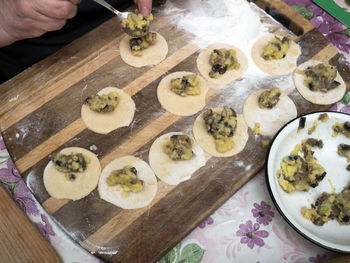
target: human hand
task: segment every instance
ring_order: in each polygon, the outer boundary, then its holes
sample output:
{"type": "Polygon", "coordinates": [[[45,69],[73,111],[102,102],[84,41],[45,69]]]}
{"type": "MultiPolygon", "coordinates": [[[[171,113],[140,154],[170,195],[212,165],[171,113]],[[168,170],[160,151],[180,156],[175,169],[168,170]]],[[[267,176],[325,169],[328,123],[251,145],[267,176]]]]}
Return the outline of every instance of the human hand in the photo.
{"type": "Polygon", "coordinates": [[[54,31],[62,28],[67,20],[75,16],[77,9],[77,4],[82,0],[0,0],[0,47],[3,46],[8,45],[18,40],[40,36],[49,31],[54,31]]]}
{"type": "Polygon", "coordinates": [[[141,14],[145,15],[149,15],[151,13],[152,7],[152,0],[134,0],[135,4],[137,4],[139,10],[141,14]]]}

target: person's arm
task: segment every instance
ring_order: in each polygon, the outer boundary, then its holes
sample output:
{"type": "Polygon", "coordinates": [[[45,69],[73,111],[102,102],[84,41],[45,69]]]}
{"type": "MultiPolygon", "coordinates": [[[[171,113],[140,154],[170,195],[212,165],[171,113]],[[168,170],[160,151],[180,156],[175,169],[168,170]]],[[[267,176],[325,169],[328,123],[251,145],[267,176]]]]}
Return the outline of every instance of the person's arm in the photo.
{"type": "Polygon", "coordinates": [[[149,15],[151,13],[152,7],[152,0],[134,0],[135,4],[139,5],[138,6],[138,8],[141,14],[145,15],[149,15]]]}
{"type": "Polygon", "coordinates": [[[0,47],[8,45],[16,41],[23,39],[37,37],[49,31],[54,31],[63,27],[67,20],[75,16],[77,9],[77,4],[82,0],[0,0],[0,47]]]}

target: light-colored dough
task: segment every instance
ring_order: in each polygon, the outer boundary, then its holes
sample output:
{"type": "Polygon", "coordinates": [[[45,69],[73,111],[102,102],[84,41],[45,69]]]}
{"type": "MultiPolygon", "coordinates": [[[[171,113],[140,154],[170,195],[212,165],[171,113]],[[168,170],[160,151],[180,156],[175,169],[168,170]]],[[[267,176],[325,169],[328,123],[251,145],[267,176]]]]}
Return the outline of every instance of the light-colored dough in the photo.
{"type": "Polygon", "coordinates": [[[292,73],[295,69],[297,65],[297,60],[300,54],[300,48],[298,44],[291,40],[291,43],[288,51],[285,57],[281,59],[275,60],[265,60],[262,56],[268,43],[274,39],[275,35],[267,35],[258,39],[254,44],[252,48],[251,53],[253,60],[258,67],[260,69],[264,72],[269,74],[276,75],[286,75],[292,73]]]}
{"type": "Polygon", "coordinates": [[[188,160],[173,161],[163,150],[163,146],[168,140],[169,142],[171,136],[175,134],[184,134],[180,132],[172,132],[163,135],[156,139],[152,145],[150,149],[149,156],[149,161],[150,165],[158,178],[168,184],[172,185],[176,185],[180,183],[189,179],[196,170],[205,165],[206,161],[203,151],[194,140],[194,143],[192,149],[195,154],[195,156],[188,160]]]}
{"type": "Polygon", "coordinates": [[[204,49],[199,55],[197,59],[197,67],[202,76],[207,80],[212,83],[219,85],[226,85],[232,82],[237,79],[241,78],[248,67],[248,62],[246,57],[242,51],[236,47],[228,44],[216,43],[218,44],[213,44],[204,49]],[[228,70],[222,75],[217,79],[209,77],[209,72],[211,71],[212,67],[209,62],[210,55],[214,49],[221,49],[219,48],[234,49],[236,52],[236,57],[241,67],[237,70],[228,70]]]}
{"type": "Polygon", "coordinates": [[[126,93],[122,90],[114,87],[106,87],[98,92],[97,95],[107,94],[111,92],[117,92],[120,100],[117,106],[114,111],[106,113],[99,113],[91,110],[87,104],[83,104],[81,110],[81,115],[84,122],[87,127],[94,132],[102,134],[106,134],[120,127],[129,126],[129,125],[133,119],[135,110],[135,104],[131,97],[126,93]]]}
{"type": "Polygon", "coordinates": [[[60,151],[60,153],[68,155],[72,153],[80,153],[90,159],[90,160],[85,171],[80,173],[73,173],[76,175],[76,179],[72,181],[67,180],[65,174],[57,170],[54,165],[52,161],[49,162],[44,171],[43,178],[44,185],[48,193],[53,197],[57,199],[66,199],[77,200],[82,198],[88,195],[97,185],[99,177],[100,177],[101,169],[100,163],[98,159],[95,154],[85,149],[77,147],[70,147],[64,149],[60,151]]]}
{"type": "MultiPolygon", "coordinates": [[[[344,95],[346,91],[346,86],[343,80],[338,71],[335,80],[339,82],[340,84],[338,87],[325,93],[318,91],[312,91],[304,85],[305,75],[294,72],[293,78],[295,86],[301,95],[307,100],[315,104],[326,105],[332,104],[340,100],[344,95]]],[[[302,64],[297,68],[302,71],[306,69],[306,68],[310,66],[314,66],[323,62],[312,60],[310,60],[302,64]]]]}
{"type": "Polygon", "coordinates": [[[147,163],[140,159],[130,155],[118,158],[109,163],[103,170],[100,178],[98,188],[100,197],[105,200],[119,207],[126,209],[135,209],[144,207],[150,204],[154,198],[157,192],[158,187],[157,180],[152,170],[147,163]],[[137,171],[137,178],[144,181],[144,187],[142,191],[134,193],[135,192],[125,192],[121,185],[112,186],[108,186],[106,181],[108,177],[112,171],[122,169],[128,165],[135,167],[137,171]]]}
{"type": "Polygon", "coordinates": [[[181,78],[186,75],[195,74],[190,72],[175,72],[164,77],[159,84],[157,90],[157,96],[161,106],[169,112],[177,115],[186,116],[192,115],[196,113],[201,110],[205,106],[205,102],[206,96],[208,90],[208,86],[206,82],[202,77],[198,76],[199,82],[200,94],[183,97],[177,94],[170,90],[170,84],[171,80],[177,78],[181,78]]]}
{"type": "Polygon", "coordinates": [[[134,56],[131,52],[129,42],[131,38],[128,34],[121,40],[120,45],[120,55],[124,62],[132,66],[137,68],[150,65],[150,66],[155,65],[159,63],[164,60],[168,52],[168,46],[166,41],[163,36],[157,33],[157,40],[155,44],[150,46],[146,49],[142,51],[142,56],[134,56]]]}
{"type": "MultiPolygon", "coordinates": [[[[205,123],[203,117],[203,113],[198,116],[194,123],[193,132],[195,139],[202,149],[208,153],[214,156],[219,157],[229,157],[239,153],[243,150],[247,142],[249,137],[248,132],[248,127],[244,120],[242,115],[237,114],[237,126],[234,134],[231,138],[234,143],[234,147],[230,150],[226,152],[222,153],[218,152],[216,149],[214,137],[208,133],[205,127],[205,123]]],[[[214,112],[221,113],[222,109],[213,109],[214,112]]]]}
{"type": "Polygon", "coordinates": [[[271,109],[261,109],[258,103],[258,99],[262,92],[266,90],[259,90],[249,95],[244,104],[243,109],[243,114],[245,121],[250,128],[254,130],[255,123],[260,123],[260,135],[273,136],[284,124],[298,116],[296,107],[294,103],[289,97],[285,95],[281,95],[279,102],[271,109]]]}

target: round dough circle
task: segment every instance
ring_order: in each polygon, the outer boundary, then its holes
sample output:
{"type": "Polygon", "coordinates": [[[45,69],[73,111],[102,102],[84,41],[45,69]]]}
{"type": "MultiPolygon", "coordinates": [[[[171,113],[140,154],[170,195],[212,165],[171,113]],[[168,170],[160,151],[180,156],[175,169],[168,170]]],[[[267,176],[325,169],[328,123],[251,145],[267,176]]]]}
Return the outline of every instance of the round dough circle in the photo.
{"type": "Polygon", "coordinates": [[[117,92],[119,96],[120,101],[114,111],[106,113],[99,113],[91,110],[87,104],[83,104],[81,110],[81,115],[84,122],[88,129],[101,134],[106,134],[120,127],[129,126],[129,125],[133,119],[135,110],[135,104],[131,97],[126,93],[122,90],[114,87],[106,87],[98,92],[97,95],[107,94],[111,92],[117,92]]]}
{"type": "Polygon", "coordinates": [[[266,90],[259,90],[249,95],[244,104],[243,109],[243,113],[244,119],[248,126],[253,130],[254,130],[255,123],[260,123],[260,135],[270,136],[274,135],[284,124],[298,116],[296,107],[294,103],[289,97],[285,95],[281,95],[279,102],[271,109],[262,109],[259,107],[258,100],[259,96],[266,90]]]}
{"type": "MultiPolygon", "coordinates": [[[[302,96],[307,100],[315,104],[326,105],[332,104],[342,99],[346,91],[346,86],[344,81],[338,71],[335,80],[339,82],[340,84],[338,87],[325,93],[318,91],[312,91],[304,85],[305,75],[294,72],[293,77],[294,83],[297,89],[302,96]]],[[[298,67],[299,70],[304,70],[308,67],[317,65],[323,62],[312,60],[308,60],[310,61],[305,62],[298,67]]]]}
{"type": "MultiPolygon", "coordinates": [[[[234,134],[231,138],[234,142],[234,147],[230,150],[226,152],[222,153],[218,152],[216,149],[214,137],[208,133],[205,127],[205,123],[203,117],[203,113],[198,116],[194,123],[193,129],[193,133],[196,140],[202,149],[213,156],[220,157],[229,157],[237,154],[243,150],[247,142],[249,137],[248,132],[248,127],[244,120],[242,115],[237,114],[237,125],[236,130],[234,134]]],[[[221,113],[222,109],[213,109],[214,112],[221,113]]]]}
{"type": "Polygon", "coordinates": [[[59,152],[67,155],[73,153],[80,153],[89,158],[91,162],[87,164],[87,168],[84,172],[74,173],[76,175],[76,179],[72,181],[67,180],[64,173],[61,172],[56,169],[54,163],[51,161],[48,163],[44,171],[43,178],[44,185],[48,193],[53,197],[57,199],[66,199],[77,200],[82,198],[88,195],[97,186],[98,180],[100,176],[101,170],[100,162],[95,154],[85,149],[78,147],[71,147],[63,149],[59,152]]]}
{"type": "Polygon", "coordinates": [[[266,73],[273,75],[286,75],[292,73],[295,69],[297,65],[297,60],[300,54],[300,48],[298,44],[291,40],[291,44],[287,53],[285,57],[281,59],[275,60],[267,60],[263,59],[262,55],[265,49],[268,44],[268,42],[273,40],[275,36],[273,35],[268,35],[260,38],[255,42],[252,48],[251,52],[252,58],[255,63],[259,69],[266,73]]]}
{"type": "Polygon", "coordinates": [[[161,106],[169,112],[176,115],[187,116],[192,115],[204,108],[205,104],[206,95],[208,90],[208,86],[205,80],[201,77],[197,75],[199,81],[200,95],[192,95],[183,97],[177,94],[170,90],[170,84],[171,80],[177,78],[181,78],[186,75],[195,74],[190,72],[175,72],[164,77],[159,84],[157,90],[157,96],[161,106]]]}
{"type": "Polygon", "coordinates": [[[133,37],[127,35],[121,40],[120,45],[120,54],[123,61],[128,64],[132,66],[137,68],[150,65],[155,65],[159,63],[164,60],[168,52],[168,46],[166,41],[164,37],[157,32],[157,40],[155,44],[150,46],[146,49],[142,51],[142,56],[134,56],[131,52],[129,44],[129,40],[133,37]]]}
{"type": "Polygon", "coordinates": [[[248,62],[246,57],[242,51],[236,47],[228,44],[217,43],[209,46],[202,51],[199,55],[197,59],[197,67],[202,76],[208,81],[215,84],[220,85],[226,85],[232,82],[237,79],[241,78],[248,67],[248,62]],[[237,70],[227,70],[225,74],[222,75],[216,79],[208,77],[212,67],[209,62],[210,55],[214,49],[221,49],[219,48],[234,49],[236,52],[236,57],[241,67],[237,70]]]}
{"type": "Polygon", "coordinates": [[[152,170],[147,163],[140,159],[130,155],[118,158],[109,163],[103,170],[99,182],[98,189],[100,197],[105,200],[115,205],[124,209],[135,209],[144,207],[150,204],[154,198],[157,192],[158,187],[156,178],[152,170]],[[121,185],[112,186],[108,186],[106,181],[111,172],[115,170],[122,169],[127,165],[131,165],[137,169],[137,176],[139,179],[144,181],[144,187],[142,191],[134,193],[135,192],[125,192],[121,185]]]}
{"type": "Polygon", "coordinates": [[[163,144],[169,141],[171,136],[176,134],[179,135],[184,134],[180,132],[172,132],[163,135],[156,139],[153,143],[150,149],[149,156],[149,162],[157,177],[164,182],[171,185],[176,185],[180,183],[189,179],[196,170],[205,165],[206,161],[203,151],[194,140],[192,149],[195,154],[195,156],[188,160],[175,161],[171,160],[167,154],[163,150],[163,144]]]}

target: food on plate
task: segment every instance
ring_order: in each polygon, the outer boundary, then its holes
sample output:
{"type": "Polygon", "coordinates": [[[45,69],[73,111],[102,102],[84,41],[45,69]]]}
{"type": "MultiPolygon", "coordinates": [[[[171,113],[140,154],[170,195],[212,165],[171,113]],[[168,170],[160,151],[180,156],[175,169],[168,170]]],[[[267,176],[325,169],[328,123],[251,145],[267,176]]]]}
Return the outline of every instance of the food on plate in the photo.
{"type": "Polygon", "coordinates": [[[198,144],[208,153],[214,156],[221,157],[228,157],[237,154],[243,150],[248,139],[248,135],[247,126],[242,116],[237,114],[233,109],[226,107],[222,109],[209,109],[197,117],[193,127],[193,134],[198,144]]]}
{"type": "Polygon", "coordinates": [[[88,195],[97,185],[99,177],[100,177],[101,169],[99,161],[95,154],[85,149],[77,147],[69,147],[71,148],[66,148],[57,153],[53,153],[49,157],[51,161],[47,165],[44,171],[43,177],[44,185],[48,193],[53,197],[59,199],[65,199],[78,200],[88,195]]]}
{"type": "Polygon", "coordinates": [[[143,37],[133,38],[127,35],[121,40],[120,45],[120,55],[124,62],[134,67],[139,67],[155,65],[159,63],[164,60],[168,52],[168,46],[166,41],[163,36],[158,33],[154,32],[150,32],[143,37]]]}
{"type": "Polygon", "coordinates": [[[141,37],[146,35],[149,31],[149,26],[151,22],[152,20],[153,22],[153,15],[151,14],[147,16],[145,16],[140,13],[129,13],[127,17],[122,20],[121,25],[124,31],[133,37],[141,37]]]}
{"type": "Polygon", "coordinates": [[[306,139],[302,140],[301,144],[297,144],[291,152],[290,155],[283,158],[280,164],[280,170],[278,170],[276,174],[279,183],[283,190],[288,193],[292,193],[296,191],[308,191],[310,187],[314,188],[318,186],[319,182],[326,176],[326,172],[322,165],[319,164],[317,159],[313,156],[314,152],[312,150],[313,147],[323,148],[323,144],[322,140],[318,140],[313,138],[306,139]],[[303,155],[298,154],[302,153],[303,155]]]}
{"type": "Polygon", "coordinates": [[[344,96],[346,89],[345,83],[340,75],[334,66],[314,60],[309,60],[298,67],[293,76],[294,82],[297,89],[302,96],[307,100],[313,103],[317,104],[326,105],[334,103],[340,100],[344,96]]]}
{"type": "Polygon", "coordinates": [[[293,41],[285,37],[278,36],[270,34],[262,37],[257,40],[254,44],[251,52],[253,60],[260,70],[266,73],[274,75],[285,75],[289,74],[293,72],[297,66],[296,63],[299,56],[301,52],[299,46],[293,41]]]}
{"type": "Polygon", "coordinates": [[[199,71],[204,78],[210,82],[216,84],[220,85],[224,85],[228,84],[237,79],[241,78],[248,67],[247,59],[243,52],[235,46],[224,44],[217,43],[209,46],[202,51],[199,55],[197,59],[197,66],[199,71]]]}
{"type": "Polygon", "coordinates": [[[158,86],[157,91],[157,96],[160,103],[163,108],[172,113],[177,115],[186,116],[192,115],[196,113],[202,109],[205,105],[205,101],[208,90],[208,86],[205,80],[201,77],[193,73],[189,72],[176,72],[168,75],[162,79],[158,86]]]}
{"type": "Polygon", "coordinates": [[[267,136],[272,136],[286,123],[297,116],[297,110],[295,105],[293,101],[287,96],[282,94],[281,89],[275,87],[265,90],[261,90],[251,93],[244,103],[243,109],[243,113],[244,119],[248,126],[255,132],[256,124],[259,123],[259,134],[267,136]]]}
{"type": "Polygon", "coordinates": [[[330,220],[335,219],[339,222],[340,225],[350,225],[350,184],[347,184],[343,190],[339,193],[329,193],[323,192],[317,199],[315,203],[311,205],[311,210],[304,206],[301,209],[301,213],[303,217],[309,220],[318,226],[322,226],[330,220]]]}
{"type": "Polygon", "coordinates": [[[150,204],[156,195],[158,187],[156,178],[153,171],[145,161],[133,156],[130,155],[118,158],[110,162],[102,171],[98,186],[99,195],[103,199],[115,205],[124,209],[135,209],[144,207],[150,204]]]}
{"type": "Polygon", "coordinates": [[[319,123],[319,121],[325,122],[329,120],[329,117],[327,113],[324,113],[319,115],[318,119],[314,120],[313,124],[308,130],[308,135],[311,135],[315,130],[316,132],[316,129],[319,123]]]}
{"type": "Polygon", "coordinates": [[[94,132],[102,134],[106,134],[118,128],[130,125],[131,121],[133,120],[135,109],[135,104],[131,97],[126,93],[122,90],[114,87],[108,87],[101,90],[95,95],[89,96],[85,101],[81,109],[81,115],[84,122],[87,127],[94,132]]]}
{"type": "Polygon", "coordinates": [[[347,158],[347,162],[350,162],[350,145],[346,144],[339,144],[337,150],[338,155],[343,157],[347,158]]]}
{"type": "Polygon", "coordinates": [[[297,129],[298,133],[300,130],[305,128],[306,117],[301,117],[299,120],[298,131],[297,129]]]}
{"type": "Polygon", "coordinates": [[[336,122],[332,127],[333,131],[333,137],[336,137],[338,134],[342,134],[348,138],[350,138],[350,122],[347,121],[343,123],[336,122]]]}
{"type": "Polygon", "coordinates": [[[171,185],[176,185],[189,179],[196,170],[205,165],[206,161],[203,151],[192,138],[180,132],[171,132],[158,137],[153,143],[150,149],[149,156],[149,162],[157,177],[164,182],[171,185]]]}

